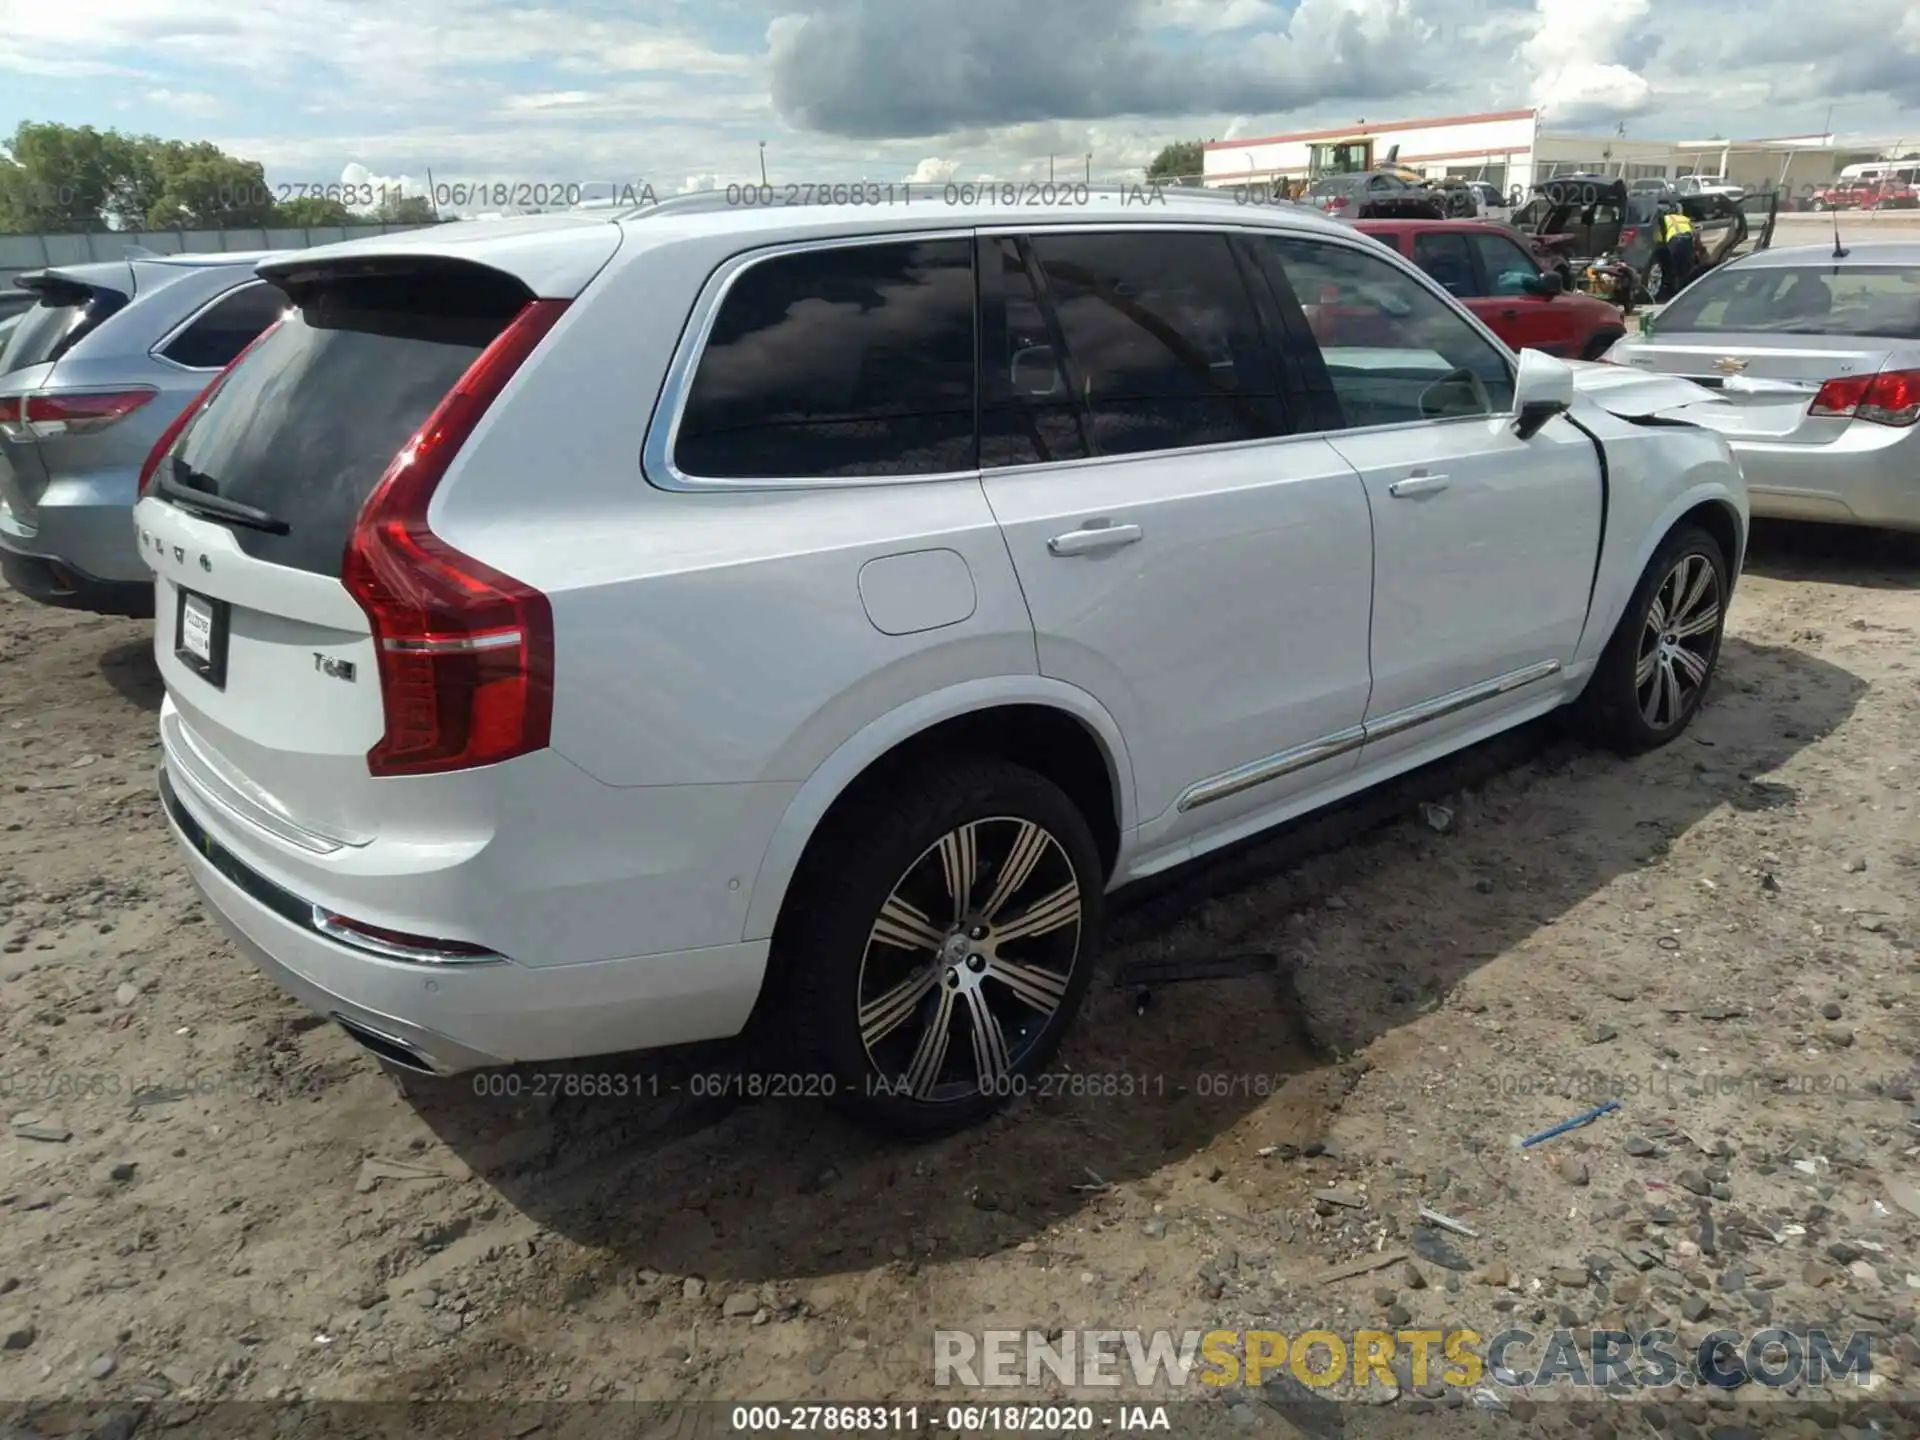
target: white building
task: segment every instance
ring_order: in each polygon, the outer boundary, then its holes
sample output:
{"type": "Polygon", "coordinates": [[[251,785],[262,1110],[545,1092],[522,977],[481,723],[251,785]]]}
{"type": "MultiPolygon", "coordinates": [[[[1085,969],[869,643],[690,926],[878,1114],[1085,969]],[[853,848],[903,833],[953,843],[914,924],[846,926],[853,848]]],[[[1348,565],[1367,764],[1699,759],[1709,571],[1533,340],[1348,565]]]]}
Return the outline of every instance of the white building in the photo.
{"type": "Polygon", "coordinates": [[[1556,133],[1542,129],[1537,109],[1514,110],[1393,122],[1356,121],[1351,127],[1210,142],[1204,145],[1204,184],[1215,187],[1312,178],[1324,173],[1371,168],[1391,161],[1433,178],[1448,176],[1486,180],[1504,190],[1527,187],[1554,174],[1585,171],[1613,174],[1628,180],[1717,173],[1755,190],[1783,186],[1793,191],[1826,183],[1846,163],[1875,157],[1879,150],[1837,146],[1832,135],[1743,140],[1672,141],[1613,135],[1556,133]]]}

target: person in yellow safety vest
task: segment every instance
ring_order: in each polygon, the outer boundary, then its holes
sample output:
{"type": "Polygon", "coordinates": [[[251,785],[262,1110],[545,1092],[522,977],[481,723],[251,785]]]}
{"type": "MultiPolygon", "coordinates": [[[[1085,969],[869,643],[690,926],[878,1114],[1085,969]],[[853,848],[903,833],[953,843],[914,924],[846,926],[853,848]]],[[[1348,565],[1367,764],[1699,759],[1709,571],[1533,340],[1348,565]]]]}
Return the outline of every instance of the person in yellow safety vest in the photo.
{"type": "Polygon", "coordinates": [[[1661,203],[1656,238],[1656,256],[1661,266],[1661,281],[1656,301],[1664,303],[1674,298],[1690,276],[1694,260],[1695,237],[1693,223],[1681,207],[1669,201],[1661,203]]]}

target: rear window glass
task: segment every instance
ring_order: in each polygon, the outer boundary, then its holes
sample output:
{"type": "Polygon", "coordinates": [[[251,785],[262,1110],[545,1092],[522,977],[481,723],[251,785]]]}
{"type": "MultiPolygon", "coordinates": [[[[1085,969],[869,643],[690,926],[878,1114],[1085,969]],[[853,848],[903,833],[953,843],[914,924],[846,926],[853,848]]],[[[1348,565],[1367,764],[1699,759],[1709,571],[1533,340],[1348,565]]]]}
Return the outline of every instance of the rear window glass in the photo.
{"type": "Polygon", "coordinates": [[[1351,193],[1365,183],[1365,177],[1357,176],[1345,176],[1322,179],[1314,183],[1308,192],[1311,197],[1326,197],[1351,193]]]}
{"type": "Polygon", "coordinates": [[[390,462],[527,298],[517,284],[451,275],[363,278],[300,295],[300,306],[245,359],[188,429],[160,478],[166,487],[206,491],[265,512],[288,528],[284,535],[236,525],[241,548],[261,561],[337,576],[359,510],[390,462]]]}
{"type": "Polygon", "coordinates": [[[1920,266],[1827,265],[1799,267],[1766,267],[1718,271],[1698,280],[1660,314],[1659,327],[1663,333],[1721,333],[1752,332],[1920,340],[1920,266]]]}
{"type": "Polygon", "coordinates": [[[5,338],[5,348],[0,353],[0,373],[57,360],[77,342],[127,303],[127,296],[113,289],[72,287],[47,292],[39,302],[24,312],[5,338]]]}

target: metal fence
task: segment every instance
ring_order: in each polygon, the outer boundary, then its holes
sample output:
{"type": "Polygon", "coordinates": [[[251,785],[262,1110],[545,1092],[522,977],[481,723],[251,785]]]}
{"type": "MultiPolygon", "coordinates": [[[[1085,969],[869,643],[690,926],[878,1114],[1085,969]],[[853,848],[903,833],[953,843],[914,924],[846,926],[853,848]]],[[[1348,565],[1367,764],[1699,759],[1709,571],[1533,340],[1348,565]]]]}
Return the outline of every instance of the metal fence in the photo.
{"type": "Polygon", "coordinates": [[[345,240],[423,227],[414,225],[370,223],[344,226],[218,230],[110,231],[75,233],[0,234],[0,285],[10,289],[14,275],[53,266],[125,259],[131,246],[155,254],[194,254],[273,249],[296,250],[345,240]]]}

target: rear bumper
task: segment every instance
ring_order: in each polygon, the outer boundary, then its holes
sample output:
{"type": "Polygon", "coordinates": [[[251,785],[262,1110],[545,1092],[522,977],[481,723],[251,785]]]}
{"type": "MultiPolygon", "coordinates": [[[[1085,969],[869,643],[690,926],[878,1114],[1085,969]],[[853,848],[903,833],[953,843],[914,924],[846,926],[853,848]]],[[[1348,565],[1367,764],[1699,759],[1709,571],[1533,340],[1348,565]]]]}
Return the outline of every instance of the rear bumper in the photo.
{"type": "Polygon", "coordinates": [[[763,941],[581,964],[533,967],[505,960],[480,964],[418,964],[384,959],[333,941],[300,919],[305,902],[249,867],[219,839],[217,813],[161,769],[163,804],[195,885],[227,934],[262,972],[314,1012],[342,1024],[368,1047],[421,1069],[444,1075],[504,1063],[583,1058],[729,1038],[742,1030],[758,995],[770,942],[763,941]]]}
{"type": "Polygon", "coordinates": [[[5,564],[8,581],[18,590],[46,603],[119,614],[143,615],[152,614],[152,576],[139,554],[131,508],[136,481],[132,476],[107,475],[55,480],[40,497],[31,524],[0,503],[0,564],[5,564]]]}
{"type": "Polygon", "coordinates": [[[111,615],[148,618],[154,613],[154,591],[152,583],[107,582],[82,573],[61,561],[14,550],[0,533],[0,577],[17,592],[41,604],[111,615]]]}
{"type": "Polygon", "coordinates": [[[1729,438],[1749,487],[1752,514],[1763,517],[1880,527],[1912,531],[1920,530],[1920,428],[1875,427],[1856,420],[1836,441],[1821,445],[1790,445],[1729,438]]]}

